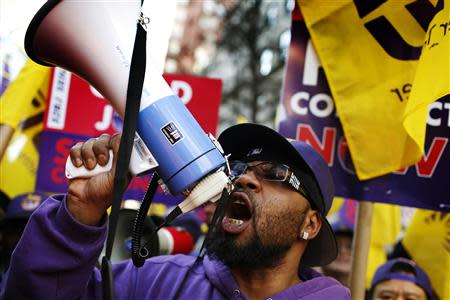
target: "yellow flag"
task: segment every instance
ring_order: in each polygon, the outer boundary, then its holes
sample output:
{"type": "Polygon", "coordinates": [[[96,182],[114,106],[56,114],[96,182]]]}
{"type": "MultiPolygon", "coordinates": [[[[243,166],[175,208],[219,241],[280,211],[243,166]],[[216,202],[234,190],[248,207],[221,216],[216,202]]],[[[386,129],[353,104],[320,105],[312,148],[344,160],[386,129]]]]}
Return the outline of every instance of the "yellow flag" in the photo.
{"type": "Polygon", "coordinates": [[[341,197],[334,197],[332,204],[328,213],[327,216],[330,217],[338,212],[343,206],[345,199],[341,197]]]}
{"type": "Polygon", "coordinates": [[[8,87],[2,95],[0,99],[0,124],[6,124],[13,128],[17,128],[20,122],[39,111],[41,111],[33,101],[36,97],[45,99],[48,87],[48,82],[50,75],[50,68],[39,65],[28,59],[24,66],[13,82],[8,87]],[[43,90],[42,90],[43,84],[47,87],[43,90]]]}
{"type": "Polygon", "coordinates": [[[50,68],[40,66],[28,60],[14,81],[8,87],[2,95],[0,99],[0,123],[12,127],[15,131],[7,147],[0,164],[0,190],[6,193],[10,198],[22,193],[34,191],[35,185],[35,179],[39,158],[38,148],[39,144],[39,138],[42,131],[45,106],[49,87],[50,73],[50,68]]]}
{"type": "MultiPolygon", "coordinates": [[[[419,147],[423,147],[425,139],[425,127],[421,125],[425,122],[430,104],[440,98],[450,94],[450,0],[443,1],[444,8],[437,13],[429,25],[424,44],[416,72],[411,93],[406,109],[404,122],[404,126],[419,147]]],[[[442,103],[437,102],[433,104],[433,108],[444,110],[442,103]]]]}
{"type": "MultiPolygon", "coordinates": [[[[416,163],[423,156],[423,143],[415,142],[423,139],[421,133],[403,126],[403,119],[411,90],[421,49],[429,22],[440,7],[428,1],[394,0],[367,1],[357,0],[337,0],[333,1],[313,0],[298,0],[299,5],[327,78],[350,150],[357,174],[360,179],[367,179],[382,175],[416,163]]],[[[425,118],[417,125],[425,130],[425,118]]],[[[442,68],[449,66],[444,64],[442,68]]]]}
{"type": "Polygon", "coordinates": [[[406,231],[402,242],[409,255],[415,261],[422,267],[430,278],[434,289],[441,299],[450,299],[450,213],[445,213],[434,211],[418,209],[415,213],[411,222],[406,231]]]}
{"type": "Polygon", "coordinates": [[[380,203],[374,203],[373,217],[371,229],[371,237],[368,257],[366,277],[366,288],[369,288],[373,276],[377,268],[387,260],[387,255],[388,249],[394,246],[398,238],[401,231],[401,211],[400,206],[380,203]]]}

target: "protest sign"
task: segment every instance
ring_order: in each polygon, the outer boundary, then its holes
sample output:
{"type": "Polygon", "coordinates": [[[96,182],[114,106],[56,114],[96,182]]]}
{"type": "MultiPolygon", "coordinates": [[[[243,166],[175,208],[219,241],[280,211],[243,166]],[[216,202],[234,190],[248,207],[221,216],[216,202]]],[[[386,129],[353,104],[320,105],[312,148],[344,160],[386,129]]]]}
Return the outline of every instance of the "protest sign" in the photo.
{"type": "MultiPolygon", "coordinates": [[[[330,167],[335,181],[335,195],[365,201],[381,202],[446,211],[450,210],[449,191],[446,187],[446,182],[449,175],[450,153],[447,143],[448,141],[450,96],[442,97],[429,106],[426,118],[427,122],[427,133],[425,141],[425,155],[414,165],[374,179],[361,181],[357,178],[355,169],[324,71],[310,39],[308,31],[298,11],[294,11],[291,32],[291,40],[280,106],[278,112],[278,131],[285,136],[307,142],[320,152],[330,167]]],[[[360,202],[358,209],[353,248],[353,262],[351,274],[351,293],[356,298],[363,298],[366,286],[377,264],[368,264],[369,260],[379,263],[385,259],[386,236],[384,231],[381,238],[374,222],[380,221],[391,229],[390,240],[394,239],[399,226],[392,216],[387,223],[375,215],[372,203],[360,202]]],[[[361,125],[358,135],[369,139],[379,132],[372,129],[382,130],[377,127],[367,130],[361,125]]],[[[376,151],[382,151],[391,145],[392,139],[382,139],[376,145],[376,151]]],[[[392,207],[393,217],[398,215],[398,208],[392,207]]],[[[355,103],[354,112],[358,112],[358,105],[355,103]]],[[[367,118],[379,116],[374,115],[367,118]]]]}
{"type": "MultiPolygon", "coordinates": [[[[0,122],[1,129],[0,148],[2,153],[1,157],[0,172],[0,190],[12,198],[20,194],[34,191],[39,158],[39,147],[41,134],[43,126],[43,119],[48,91],[50,76],[50,68],[41,66],[36,64],[29,59],[22,68],[17,76],[7,87],[0,99],[0,109],[1,113],[0,122]]],[[[5,76],[9,74],[2,74],[5,76]]]]}
{"type": "MultiPolygon", "coordinates": [[[[42,136],[41,157],[38,172],[36,188],[41,191],[61,193],[67,191],[67,180],[64,175],[65,165],[70,149],[75,143],[106,133],[110,134],[122,130],[122,121],[109,103],[90,85],[75,75],[60,68],[55,68],[53,73],[49,99],[45,117],[44,130],[42,136]]],[[[164,78],[184,103],[205,131],[215,135],[217,126],[218,114],[221,98],[221,81],[217,79],[166,74],[164,78]]],[[[134,178],[124,196],[130,199],[142,199],[150,180],[148,176],[134,178]]],[[[158,193],[158,201],[172,205],[178,201],[172,196],[158,193]]]]}
{"type": "MultiPolygon", "coordinates": [[[[410,167],[401,169],[390,174],[369,180],[361,181],[357,178],[349,148],[339,119],[325,74],[315,51],[305,24],[301,19],[293,22],[291,39],[280,106],[278,116],[278,129],[280,133],[287,137],[304,141],[309,143],[320,152],[330,167],[335,181],[335,196],[375,202],[382,202],[438,210],[449,210],[450,191],[446,186],[447,180],[450,176],[450,151],[448,143],[450,124],[450,96],[443,97],[429,107],[427,119],[427,134],[425,142],[425,153],[419,162],[410,167]]],[[[383,151],[393,141],[386,139],[376,144],[379,151],[383,151]]],[[[369,138],[377,133],[361,130],[361,134],[365,133],[369,138]]]]}
{"type": "Polygon", "coordinates": [[[358,179],[368,179],[387,174],[418,162],[423,155],[427,156],[425,135],[428,106],[450,92],[448,37],[446,30],[450,8],[450,0],[430,1],[374,1],[344,0],[340,1],[298,0],[299,4],[312,40],[326,74],[328,81],[352,157],[358,179]],[[418,60],[422,66],[418,68],[418,60]]]}

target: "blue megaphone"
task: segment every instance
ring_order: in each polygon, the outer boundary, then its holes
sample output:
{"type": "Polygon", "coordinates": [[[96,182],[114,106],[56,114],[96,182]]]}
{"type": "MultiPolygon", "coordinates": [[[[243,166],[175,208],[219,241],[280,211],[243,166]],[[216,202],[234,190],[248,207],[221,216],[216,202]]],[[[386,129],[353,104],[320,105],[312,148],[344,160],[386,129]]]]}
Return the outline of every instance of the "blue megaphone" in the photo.
{"type": "MultiPolygon", "coordinates": [[[[29,57],[39,64],[60,67],[76,74],[88,82],[109,101],[122,118],[124,116],[128,78],[136,28],[136,24],[141,12],[140,1],[61,1],[49,0],[37,13],[28,27],[25,40],[25,48],[29,57]]],[[[141,101],[137,132],[129,170],[136,175],[154,169],[172,194],[177,195],[186,191],[190,196],[179,206],[184,213],[209,200],[217,200],[229,182],[228,177],[223,170],[226,160],[216,140],[205,133],[182,102],[172,91],[161,75],[156,72],[151,64],[151,60],[147,59],[146,71],[141,101]]],[[[92,176],[109,168],[97,166],[91,173],[83,168],[74,168],[68,158],[67,177],[92,176]]]]}

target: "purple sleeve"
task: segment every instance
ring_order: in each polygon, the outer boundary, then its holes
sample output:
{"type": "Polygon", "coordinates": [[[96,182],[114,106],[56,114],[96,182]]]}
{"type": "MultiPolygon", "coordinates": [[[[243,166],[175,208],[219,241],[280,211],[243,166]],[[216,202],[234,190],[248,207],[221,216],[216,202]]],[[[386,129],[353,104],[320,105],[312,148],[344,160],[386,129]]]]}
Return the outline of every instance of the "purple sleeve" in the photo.
{"type": "Polygon", "coordinates": [[[97,227],[84,225],[76,221],[67,210],[65,196],[49,197],[31,217],[19,242],[12,256],[9,270],[3,279],[1,297],[3,299],[80,299],[101,297],[101,287],[99,271],[94,267],[100,254],[106,237],[107,227],[107,216],[102,220],[101,225],[97,227]]]}

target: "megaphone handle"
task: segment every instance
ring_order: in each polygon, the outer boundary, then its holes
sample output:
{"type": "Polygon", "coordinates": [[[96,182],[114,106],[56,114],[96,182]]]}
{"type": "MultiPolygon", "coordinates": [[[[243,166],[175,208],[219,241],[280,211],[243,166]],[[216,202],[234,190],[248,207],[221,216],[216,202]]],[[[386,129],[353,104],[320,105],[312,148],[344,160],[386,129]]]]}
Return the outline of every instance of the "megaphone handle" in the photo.
{"type": "Polygon", "coordinates": [[[110,149],[109,154],[110,158],[106,165],[104,166],[97,164],[94,169],[90,170],[87,169],[84,165],[80,167],[78,167],[74,166],[69,156],[67,159],[65,169],[65,174],[68,179],[83,178],[87,178],[95,176],[101,173],[107,172],[111,170],[112,166],[113,157],[113,153],[110,149]]]}
{"type": "MultiPolygon", "coordinates": [[[[159,164],[140,138],[141,137],[136,136],[133,147],[130,159],[130,163],[129,170],[132,175],[135,176],[141,175],[154,169],[159,166],[159,164]]],[[[75,167],[72,163],[70,157],[67,157],[65,174],[68,179],[83,178],[87,178],[95,176],[101,173],[110,171],[112,167],[113,155],[112,149],[109,153],[110,157],[108,162],[105,166],[101,166],[97,164],[94,169],[90,170],[87,169],[83,166],[79,167],[75,167]]]]}

